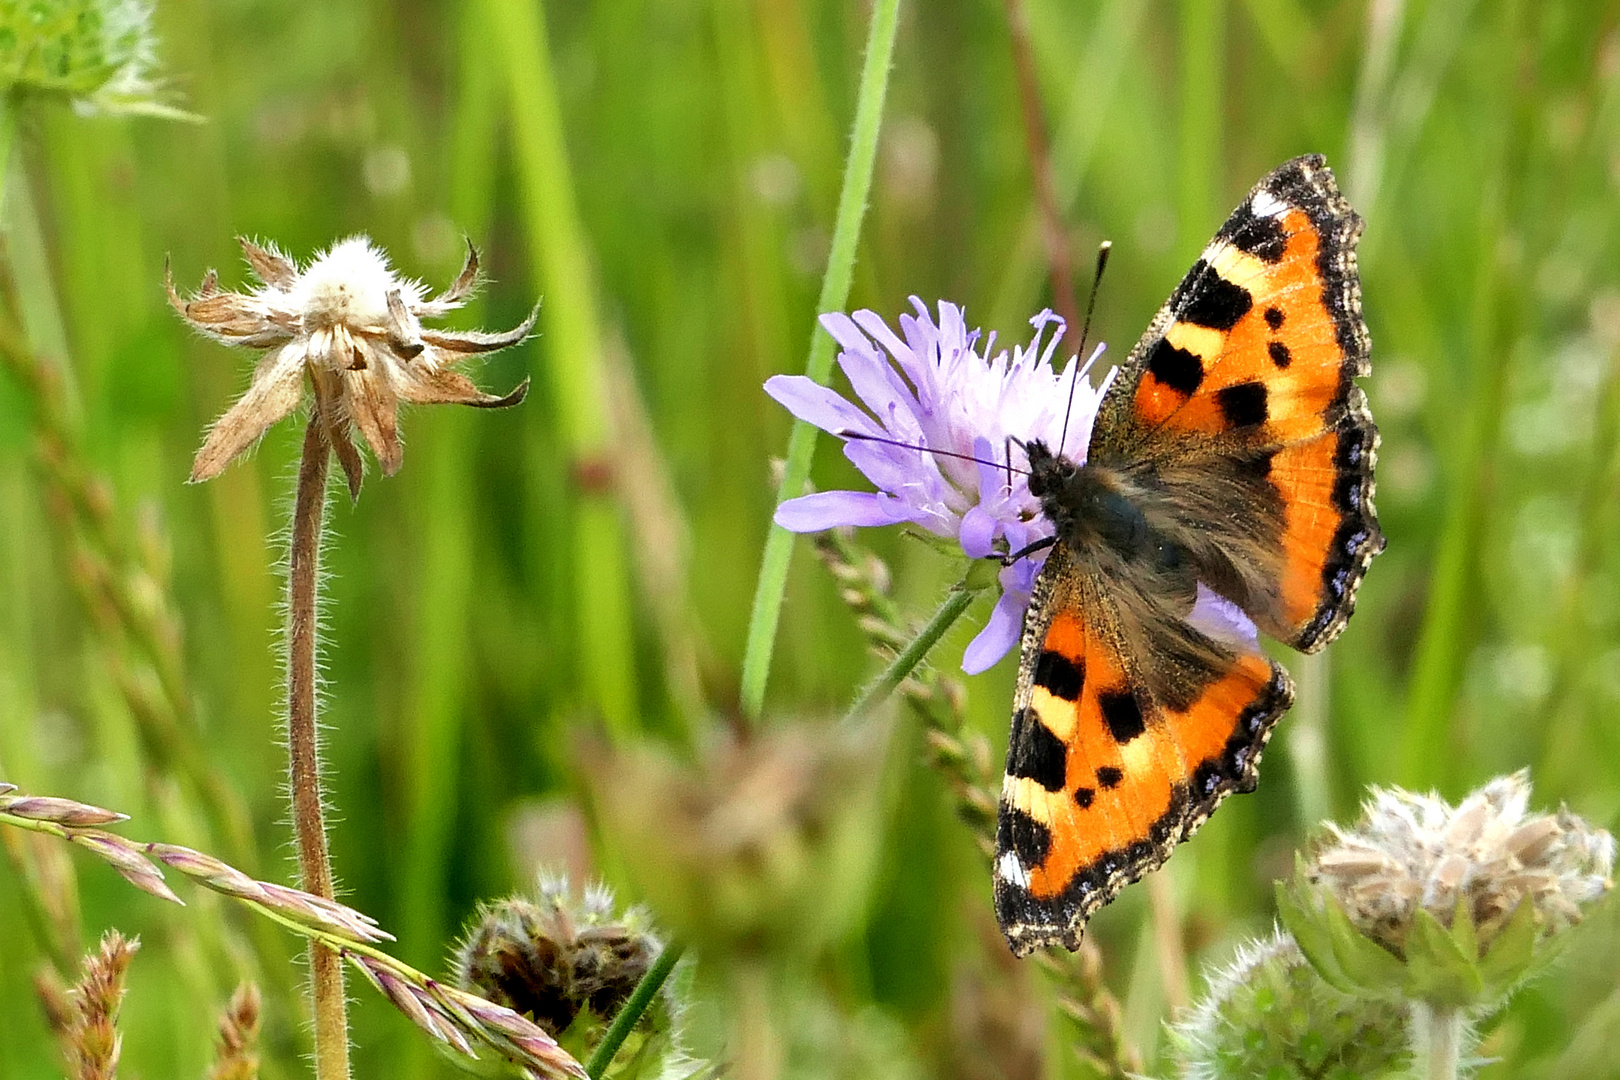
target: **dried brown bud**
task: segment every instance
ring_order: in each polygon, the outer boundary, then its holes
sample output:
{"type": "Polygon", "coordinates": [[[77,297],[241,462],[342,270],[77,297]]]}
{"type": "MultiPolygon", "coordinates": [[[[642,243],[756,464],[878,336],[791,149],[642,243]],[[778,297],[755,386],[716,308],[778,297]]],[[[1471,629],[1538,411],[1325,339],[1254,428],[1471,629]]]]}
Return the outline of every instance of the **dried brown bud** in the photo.
{"type": "Polygon", "coordinates": [[[352,496],[358,496],[362,465],[352,437],[356,427],[389,476],[398,469],[404,452],[396,429],[399,403],[503,407],[519,403],[527,393],[527,380],[506,396],[486,394],[453,368],[471,356],[503,349],[522,341],[533,327],[538,308],[520,325],[505,333],[436,331],[422,327],[421,319],[441,317],[463,304],[478,282],[477,254],[470,246],[465,268],[447,291],[430,299],[421,283],[399,277],[378,248],[362,235],[340,241],[302,269],[273,247],[240,240],[250,268],[264,285],[245,293],[218,290],[211,273],[196,296],[183,299],[165,274],[170,304],[192,327],[224,343],[268,350],[245,393],[213,426],[194,462],[191,481],[210,480],[301,403],[306,373],[314,392],[316,412],[345,472],[352,496]]]}

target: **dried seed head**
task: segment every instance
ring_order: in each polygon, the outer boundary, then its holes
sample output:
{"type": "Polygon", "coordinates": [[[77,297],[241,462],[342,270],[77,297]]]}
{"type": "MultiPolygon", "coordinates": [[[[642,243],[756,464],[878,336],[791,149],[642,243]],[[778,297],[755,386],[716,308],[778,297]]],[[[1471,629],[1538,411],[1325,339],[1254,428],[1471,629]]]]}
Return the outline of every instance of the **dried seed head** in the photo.
{"type": "Polygon", "coordinates": [[[454,969],[458,985],[529,1016],[555,1037],[568,1029],[582,1011],[588,1010],[596,1019],[611,1019],[662,950],[661,944],[648,928],[646,915],[635,908],[619,916],[611,890],[602,885],[589,886],[576,898],[565,877],[541,876],[536,898],[512,897],[484,907],[455,956],[454,969]]]}
{"type": "Polygon", "coordinates": [[[249,267],[262,284],[248,292],[221,291],[211,270],[196,295],[182,299],[165,271],[170,304],[193,328],[224,343],[268,350],[242,397],[214,424],[194,462],[191,481],[210,480],[302,401],[306,374],[313,391],[315,412],[344,469],[352,497],[359,494],[362,465],[352,437],[356,428],[389,476],[399,468],[403,452],[397,429],[398,404],[463,404],[493,409],[518,404],[527,393],[527,380],[506,396],[485,394],[454,367],[471,356],[500,350],[522,341],[533,327],[538,308],[521,325],[505,333],[435,331],[424,327],[421,320],[440,317],[461,306],[478,284],[477,252],[470,247],[463,271],[446,291],[430,298],[422,284],[396,275],[383,252],[362,235],[340,241],[303,268],[273,246],[240,240],[249,267]]]}
{"type": "Polygon", "coordinates": [[[1563,809],[1554,815],[1528,813],[1530,785],[1526,771],[1493,780],[1454,807],[1437,798],[1393,789],[1376,791],[1365,806],[1362,819],[1351,829],[1329,826],[1330,839],[1306,870],[1310,880],[1330,890],[1358,930],[1402,957],[1418,911],[1424,910],[1449,929],[1460,906],[1472,920],[1482,956],[1524,901],[1531,903],[1540,935],[1545,938],[1580,920],[1581,909],[1610,889],[1615,851],[1613,838],[1563,809]]]}

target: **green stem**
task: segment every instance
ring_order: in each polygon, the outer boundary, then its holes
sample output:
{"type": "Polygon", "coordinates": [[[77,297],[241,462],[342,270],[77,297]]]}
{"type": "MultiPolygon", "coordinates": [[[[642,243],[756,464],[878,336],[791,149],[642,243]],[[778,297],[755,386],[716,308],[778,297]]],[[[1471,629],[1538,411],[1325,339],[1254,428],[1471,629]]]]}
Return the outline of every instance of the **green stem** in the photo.
{"type": "MultiPolygon", "coordinates": [[[[865,61],[859,87],[855,121],[835,223],[830,254],[816,309],[819,314],[843,309],[847,301],[862,222],[870,190],[898,19],[899,0],[877,0],[873,9],[865,61]]],[[[761,712],[793,547],[793,534],[773,523],[767,539],[753,603],[741,675],[741,705],[745,716],[754,720],[761,712]]],[[[783,478],[777,494],[777,504],[803,493],[817,439],[817,429],[803,421],[796,421],[790,435],[783,478]]],[[[830,377],[834,342],[818,326],[813,330],[806,375],[820,384],[830,377]]]]}
{"type": "Polygon", "coordinates": [[[666,946],[653,965],[642,978],[618,1013],[586,1064],[586,1071],[593,1080],[601,1080],[617,1052],[652,1002],[683,954],[685,946],[679,942],[673,942],[666,946]]]}
{"type": "Polygon", "coordinates": [[[916,667],[950,627],[965,611],[980,591],[960,583],[952,589],[944,602],[925,626],[879,677],[867,687],[845,716],[846,721],[858,719],[883,701],[916,667]]]}
{"type": "Polygon", "coordinates": [[[10,158],[17,131],[17,117],[13,95],[9,93],[0,94],[0,221],[3,221],[3,215],[10,158]]]}

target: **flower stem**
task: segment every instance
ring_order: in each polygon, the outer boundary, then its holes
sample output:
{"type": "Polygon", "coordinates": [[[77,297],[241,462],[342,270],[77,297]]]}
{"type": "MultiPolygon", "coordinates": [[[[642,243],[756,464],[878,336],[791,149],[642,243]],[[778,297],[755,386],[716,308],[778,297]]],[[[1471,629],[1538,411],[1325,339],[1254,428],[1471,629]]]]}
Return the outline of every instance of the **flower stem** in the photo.
{"type": "MultiPolygon", "coordinates": [[[[872,179],[898,19],[899,0],[876,0],[872,13],[865,61],[858,92],[855,122],[839,200],[829,258],[816,308],[818,313],[841,310],[847,302],[859,236],[872,179]]],[[[741,676],[741,706],[745,716],[755,720],[761,712],[793,547],[793,534],[773,523],[767,538],[750,619],[741,676]]],[[[801,495],[808,476],[817,437],[816,428],[801,420],[794,423],[789,441],[784,472],[776,503],[801,495]]],[[[805,373],[818,383],[825,383],[831,372],[834,341],[818,327],[814,329],[805,373]]]]}
{"type": "MultiPolygon", "coordinates": [[[[330,900],[334,892],[325,830],[316,698],[319,562],[331,449],[318,416],[312,415],[306,431],[296,488],[289,568],[289,606],[287,648],[289,770],[293,819],[303,890],[330,900]]],[[[337,952],[312,942],[310,946],[311,985],[314,1002],[316,1075],[321,1080],[346,1080],[349,1076],[347,1019],[341,956],[337,952]]]]}
{"type": "Polygon", "coordinates": [[[1456,1080],[1459,1072],[1464,1019],[1460,1009],[1414,1001],[1412,1008],[1414,1043],[1421,1057],[1421,1074],[1424,1080],[1456,1080]]]}
{"type": "Polygon", "coordinates": [[[594,1050],[586,1064],[586,1071],[593,1080],[601,1080],[617,1052],[651,1004],[684,952],[685,944],[677,941],[666,945],[656,961],[637,984],[629,998],[617,1013],[599,1045],[594,1050]]]}
{"type": "Polygon", "coordinates": [[[846,714],[845,721],[857,720],[883,701],[916,667],[950,627],[965,611],[979,592],[960,584],[953,588],[942,605],[918,634],[892,662],[878,678],[867,687],[846,714]]]}

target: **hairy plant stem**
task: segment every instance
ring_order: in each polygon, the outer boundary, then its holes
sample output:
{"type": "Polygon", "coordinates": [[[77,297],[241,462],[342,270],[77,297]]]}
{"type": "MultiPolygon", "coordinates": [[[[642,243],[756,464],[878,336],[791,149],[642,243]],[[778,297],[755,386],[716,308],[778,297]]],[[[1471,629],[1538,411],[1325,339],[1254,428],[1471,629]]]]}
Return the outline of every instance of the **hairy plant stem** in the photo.
{"type": "Polygon", "coordinates": [[[951,626],[965,611],[979,592],[963,583],[952,588],[945,601],[919,633],[895,658],[890,664],[862,693],[845,715],[846,722],[859,719],[887,698],[917,666],[951,626]]]}
{"type": "MultiPolygon", "coordinates": [[[[289,772],[293,819],[303,890],[330,900],[334,894],[325,827],[316,698],[319,562],[331,449],[319,416],[312,415],[306,430],[295,493],[289,565],[287,649],[289,772]]],[[[341,954],[313,941],[309,949],[315,1025],[315,1061],[318,1080],[346,1080],[349,1076],[347,1015],[341,954]]]]}
{"type": "Polygon", "coordinates": [[[651,1004],[683,954],[685,947],[682,942],[672,942],[665,947],[651,968],[645,973],[615,1017],[610,1026],[586,1063],[586,1071],[593,1080],[599,1080],[606,1072],[617,1052],[651,1004]]]}
{"type": "Polygon", "coordinates": [[[1419,1069],[1424,1080],[1455,1080],[1459,1075],[1462,1042],[1465,1024],[1462,1011],[1454,1007],[1433,1005],[1415,1001],[1412,1006],[1412,1023],[1416,1046],[1420,1055],[1419,1069]]]}

